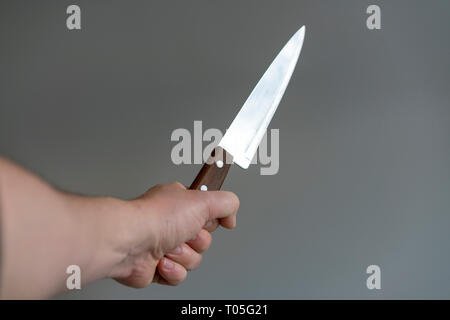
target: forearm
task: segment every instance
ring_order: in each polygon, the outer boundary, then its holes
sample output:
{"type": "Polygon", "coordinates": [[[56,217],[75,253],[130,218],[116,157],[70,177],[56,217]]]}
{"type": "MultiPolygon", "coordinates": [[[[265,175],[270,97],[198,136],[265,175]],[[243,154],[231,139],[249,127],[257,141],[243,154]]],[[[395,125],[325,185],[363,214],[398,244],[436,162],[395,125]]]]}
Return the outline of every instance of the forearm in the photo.
{"type": "Polygon", "coordinates": [[[6,297],[22,297],[45,298],[65,290],[67,277],[66,270],[69,265],[78,265],[81,270],[82,285],[107,276],[116,263],[126,256],[127,248],[118,246],[126,237],[119,220],[126,221],[123,217],[130,210],[127,202],[111,198],[93,198],[76,196],[61,192],[53,188],[34,175],[4,159],[0,159],[0,183],[2,252],[0,273],[1,279],[1,296],[6,297]]]}

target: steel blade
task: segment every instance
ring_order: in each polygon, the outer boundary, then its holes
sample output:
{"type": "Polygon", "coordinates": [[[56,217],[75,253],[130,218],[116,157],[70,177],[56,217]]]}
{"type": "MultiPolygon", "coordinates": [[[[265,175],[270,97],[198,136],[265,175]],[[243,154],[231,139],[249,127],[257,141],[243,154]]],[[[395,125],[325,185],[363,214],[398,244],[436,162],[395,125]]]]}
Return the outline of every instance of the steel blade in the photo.
{"type": "Polygon", "coordinates": [[[273,61],[255,87],[226,132],[219,145],[233,156],[233,162],[246,169],[249,165],[256,152],[257,149],[278,106],[288,84],[296,64],[302,48],[305,31],[305,25],[293,35],[273,61]]]}

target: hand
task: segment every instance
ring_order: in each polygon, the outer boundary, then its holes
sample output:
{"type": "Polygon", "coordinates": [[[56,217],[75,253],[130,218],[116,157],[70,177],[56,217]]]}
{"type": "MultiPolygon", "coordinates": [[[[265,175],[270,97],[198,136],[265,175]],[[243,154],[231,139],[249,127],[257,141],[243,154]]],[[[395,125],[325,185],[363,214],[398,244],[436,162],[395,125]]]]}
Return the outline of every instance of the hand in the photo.
{"type": "Polygon", "coordinates": [[[125,245],[126,257],[112,269],[110,276],[123,284],[133,287],[142,288],[153,282],[170,285],[177,285],[185,279],[188,271],[198,267],[202,259],[201,254],[211,245],[211,233],[219,224],[226,228],[234,228],[236,224],[236,215],[239,205],[239,200],[233,193],[224,191],[207,191],[187,190],[184,186],[178,183],[171,183],[153,187],[143,195],[131,202],[135,209],[133,215],[124,217],[124,219],[130,220],[128,232],[131,236],[125,245]]]}
{"type": "Polygon", "coordinates": [[[137,199],[129,201],[108,197],[87,197],[60,191],[48,184],[40,178],[12,162],[0,157],[0,229],[3,247],[0,251],[0,298],[48,298],[67,289],[67,266],[76,265],[81,269],[81,286],[106,277],[111,277],[126,285],[134,287],[145,287],[153,281],[164,284],[175,285],[184,280],[186,273],[199,265],[202,253],[210,246],[212,232],[219,224],[227,228],[233,228],[236,223],[236,214],[239,204],[237,197],[231,192],[186,190],[181,184],[175,183],[156,186],[137,199]]]}

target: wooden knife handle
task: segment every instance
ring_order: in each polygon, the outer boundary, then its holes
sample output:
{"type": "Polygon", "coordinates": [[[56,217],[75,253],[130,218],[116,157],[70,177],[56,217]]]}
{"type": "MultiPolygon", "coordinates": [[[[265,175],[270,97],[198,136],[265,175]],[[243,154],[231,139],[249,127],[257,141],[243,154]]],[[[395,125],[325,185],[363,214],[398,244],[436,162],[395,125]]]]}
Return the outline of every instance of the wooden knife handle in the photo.
{"type": "Polygon", "coordinates": [[[226,177],[230,167],[232,163],[232,156],[221,147],[216,147],[212,152],[210,156],[199,172],[189,189],[194,190],[212,191],[220,189],[226,177]]]}

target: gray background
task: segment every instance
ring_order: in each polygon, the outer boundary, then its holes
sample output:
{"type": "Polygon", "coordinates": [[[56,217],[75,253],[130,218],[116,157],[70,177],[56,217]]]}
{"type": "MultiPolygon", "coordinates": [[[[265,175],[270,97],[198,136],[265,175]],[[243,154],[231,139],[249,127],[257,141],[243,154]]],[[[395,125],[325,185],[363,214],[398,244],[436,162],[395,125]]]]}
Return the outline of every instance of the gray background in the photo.
{"type": "Polygon", "coordinates": [[[101,1],[0,1],[0,152],[66,190],[92,195],[109,195],[125,198],[137,196],[156,183],[178,180],[189,185],[200,166],[192,165],[175,166],[170,159],[172,131],[177,128],[192,129],[194,120],[203,120],[203,128],[220,128],[223,132],[271,60],[291,35],[303,24],[307,26],[306,38],[299,64],[270,128],[280,128],[280,172],[274,176],[261,176],[256,165],[245,171],[234,166],[223,188],[235,191],[242,201],[236,231],[216,231],[211,249],[206,253],[202,265],[179,287],[152,286],[138,291],[108,280],[100,281],[62,298],[411,298],[450,298],[450,85],[450,1],[263,1],[259,0],[101,1]],[[82,7],[82,31],[68,31],[65,25],[67,5],[75,3],[82,7]],[[382,7],[382,31],[369,31],[365,25],[367,5],[375,3],[382,7]],[[372,263],[381,266],[381,290],[366,289],[366,267],[372,263]]]}

